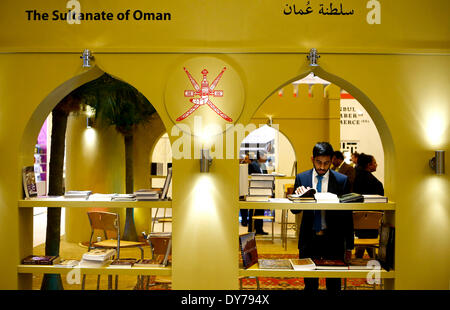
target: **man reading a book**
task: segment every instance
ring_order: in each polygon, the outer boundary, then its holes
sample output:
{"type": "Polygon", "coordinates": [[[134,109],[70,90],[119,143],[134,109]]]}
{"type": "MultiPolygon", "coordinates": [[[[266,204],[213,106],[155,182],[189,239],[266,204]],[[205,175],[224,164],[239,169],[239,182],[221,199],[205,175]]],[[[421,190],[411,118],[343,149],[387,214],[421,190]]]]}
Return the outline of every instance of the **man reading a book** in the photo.
{"type": "MultiPolygon", "coordinates": [[[[305,258],[335,260],[350,260],[353,247],[354,237],[352,212],[345,210],[340,211],[332,210],[304,210],[303,213],[299,236],[299,258],[305,258]]],[[[349,193],[349,184],[347,176],[330,169],[334,152],[332,146],[327,142],[319,142],[314,146],[312,159],[313,169],[308,170],[297,175],[294,186],[295,193],[300,195],[313,188],[318,192],[326,192],[333,193],[339,196],[345,194],[349,193]]],[[[331,278],[326,278],[326,284],[327,290],[336,292],[341,289],[341,279],[331,278]]],[[[310,291],[318,290],[318,278],[305,278],[305,290],[310,291]]],[[[295,214],[302,212],[302,210],[290,210],[295,214]]]]}

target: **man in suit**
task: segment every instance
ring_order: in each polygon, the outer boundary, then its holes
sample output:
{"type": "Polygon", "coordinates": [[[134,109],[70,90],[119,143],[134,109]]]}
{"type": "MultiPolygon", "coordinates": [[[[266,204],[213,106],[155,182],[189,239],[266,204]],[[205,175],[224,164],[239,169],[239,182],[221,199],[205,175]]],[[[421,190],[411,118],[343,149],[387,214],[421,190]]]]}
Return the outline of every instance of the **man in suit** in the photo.
{"type": "Polygon", "coordinates": [[[343,154],[339,151],[335,151],[333,156],[332,159],[332,165],[333,163],[332,169],[347,176],[349,184],[350,190],[351,191],[353,190],[353,186],[355,178],[355,169],[350,165],[346,163],[345,163],[343,154]]]}
{"type": "MultiPolygon", "coordinates": [[[[268,174],[265,165],[266,160],[267,162],[267,157],[266,152],[262,151],[257,151],[257,159],[251,163],[248,167],[248,174],[251,175],[252,173],[263,174],[268,174]]],[[[253,215],[264,215],[264,210],[262,209],[252,210],[254,209],[248,209],[248,232],[253,232],[252,221],[253,215]]],[[[263,220],[254,220],[255,230],[256,235],[267,235],[268,233],[263,231],[263,220]]]]}
{"type": "MultiPolygon", "coordinates": [[[[354,245],[353,220],[351,211],[321,210],[304,210],[301,222],[298,245],[300,258],[349,260],[351,257],[351,251],[354,245]]],[[[295,193],[302,194],[310,188],[314,188],[318,192],[330,192],[339,195],[349,193],[349,184],[347,176],[330,169],[332,159],[334,152],[332,146],[327,142],[319,142],[314,146],[312,159],[313,169],[301,173],[296,176],[294,187],[295,193]]],[[[326,278],[326,290],[336,292],[341,289],[341,279],[331,278],[326,278]]],[[[305,278],[305,291],[314,291],[318,290],[318,278],[305,278]]],[[[290,210],[295,214],[302,212],[302,210],[290,210]]]]}

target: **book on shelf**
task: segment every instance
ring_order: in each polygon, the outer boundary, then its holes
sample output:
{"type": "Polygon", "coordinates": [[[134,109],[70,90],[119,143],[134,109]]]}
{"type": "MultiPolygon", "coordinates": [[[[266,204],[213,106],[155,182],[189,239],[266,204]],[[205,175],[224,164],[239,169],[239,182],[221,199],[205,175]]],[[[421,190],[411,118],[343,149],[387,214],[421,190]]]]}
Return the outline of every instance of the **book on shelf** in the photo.
{"type": "Polygon", "coordinates": [[[25,166],[27,167],[23,167],[22,172],[23,186],[25,197],[26,198],[30,198],[37,197],[37,187],[34,169],[34,166],[25,166]]]}
{"type": "Polygon", "coordinates": [[[260,269],[292,269],[292,265],[288,259],[259,259],[258,261],[258,265],[260,269]]]}
{"type": "Polygon", "coordinates": [[[64,194],[64,198],[67,199],[84,199],[88,200],[90,195],[92,194],[92,191],[77,191],[71,190],[73,191],[66,191],[64,194]]]}
{"type": "Polygon", "coordinates": [[[132,266],[135,267],[166,267],[167,265],[168,264],[164,264],[164,258],[161,254],[154,259],[140,259],[132,266]]]}
{"type": "Polygon", "coordinates": [[[136,201],[136,196],[133,194],[113,194],[111,198],[111,201],[136,201]]]}
{"type": "Polygon", "coordinates": [[[107,265],[111,262],[111,260],[99,261],[82,259],[78,265],[81,268],[98,268],[103,267],[107,265]]]}
{"type": "Polygon", "coordinates": [[[287,196],[288,199],[294,202],[305,203],[313,203],[316,201],[314,197],[314,195],[316,192],[317,191],[313,188],[308,189],[308,190],[301,194],[291,194],[287,196]]]}
{"type": "Polygon", "coordinates": [[[286,177],[286,174],[279,173],[275,172],[270,173],[275,177],[286,177]]]}
{"type": "Polygon", "coordinates": [[[318,259],[313,259],[313,263],[314,262],[316,266],[316,270],[348,270],[348,265],[342,260],[319,259],[318,259]]]}
{"type": "Polygon", "coordinates": [[[168,192],[172,177],[172,167],[169,167],[167,171],[167,175],[162,190],[160,199],[163,200],[167,198],[167,196],[168,192]]]}
{"type": "Polygon", "coordinates": [[[65,268],[73,268],[79,265],[80,262],[77,260],[76,260],[63,259],[53,265],[56,267],[65,268]]]}
{"type": "Polygon", "coordinates": [[[146,201],[159,200],[160,191],[149,189],[141,189],[139,190],[134,192],[134,194],[136,198],[137,201],[146,201]]]}
{"type": "Polygon", "coordinates": [[[22,260],[22,264],[27,265],[53,265],[61,260],[59,256],[43,256],[33,255],[29,255],[22,260]]]}
{"type": "Polygon", "coordinates": [[[108,260],[117,253],[115,249],[94,249],[90,251],[83,254],[82,258],[83,260],[96,261],[104,261],[108,260]]]}
{"type": "Polygon", "coordinates": [[[249,184],[248,179],[248,164],[240,164],[239,169],[239,196],[242,197],[247,195],[248,193],[249,184]]]}
{"type": "Polygon", "coordinates": [[[274,184],[272,180],[250,180],[250,187],[253,188],[273,188],[273,184],[274,184]]]}
{"type": "Polygon", "coordinates": [[[268,202],[270,200],[269,196],[265,195],[255,195],[251,196],[246,196],[246,201],[255,202],[268,202]]]}
{"type": "Polygon", "coordinates": [[[316,269],[316,265],[315,264],[311,258],[303,258],[301,259],[289,259],[293,269],[296,270],[314,270],[316,269]]]}
{"type": "Polygon", "coordinates": [[[258,180],[273,181],[275,180],[275,176],[271,174],[262,174],[252,173],[251,176],[251,180],[258,180]]]}
{"type": "Polygon", "coordinates": [[[375,266],[381,266],[381,265],[378,260],[372,259],[359,258],[355,258],[350,260],[348,268],[350,269],[348,270],[370,270],[375,269],[375,266]]]}
{"type": "Polygon", "coordinates": [[[338,197],[336,194],[328,192],[316,192],[314,195],[314,197],[317,203],[338,203],[340,202],[338,197]]]}
{"type": "Polygon", "coordinates": [[[273,189],[271,188],[254,188],[250,187],[249,190],[249,195],[252,196],[261,196],[266,195],[264,196],[269,196],[269,197],[273,195],[273,189]]]}
{"type": "Polygon", "coordinates": [[[258,256],[255,237],[255,232],[249,232],[251,233],[244,234],[239,236],[239,242],[240,250],[244,268],[246,269],[250,267],[258,262],[258,256]]]}
{"type": "Polygon", "coordinates": [[[109,263],[108,269],[109,267],[114,268],[131,268],[137,261],[137,259],[133,258],[122,258],[124,259],[113,260],[110,265],[109,263]]]}
{"type": "Polygon", "coordinates": [[[369,195],[363,194],[365,204],[366,203],[386,203],[388,202],[388,198],[386,196],[376,195],[369,195]]]}
{"type": "Polygon", "coordinates": [[[364,202],[364,198],[363,195],[355,193],[347,193],[349,194],[345,194],[338,197],[340,203],[353,203],[364,202]]]}
{"type": "Polygon", "coordinates": [[[164,163],[151,162],[151,175],[156,176],[162,176],[164,173],[163,168],[164,170],[164,163]]]}
{"type": "Polygon", "coordinates": [[[114,194],[104,194],[97,193],[89,195],[88,200],[91,201],[111,201],[114,194]]]}
{"type": "Polygon", "coordinates": [[[383,224],[380,229],[380,235],[378,253],[377,258],[380,263],[382,267],[388,271],[394,268],[395,243],[395,227],[388,224],[383,224]]]}

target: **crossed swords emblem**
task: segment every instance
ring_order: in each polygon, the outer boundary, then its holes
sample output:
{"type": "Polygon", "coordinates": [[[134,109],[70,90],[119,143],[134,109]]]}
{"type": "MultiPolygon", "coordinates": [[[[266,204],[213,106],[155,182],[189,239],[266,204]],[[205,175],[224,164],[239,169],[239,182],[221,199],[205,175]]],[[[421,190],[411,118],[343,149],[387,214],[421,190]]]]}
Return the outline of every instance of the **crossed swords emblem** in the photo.
{"type": "Polygon", "coordinates": [[[194,104],[191,108],[182,115],[175,120],[180,121],[185,119],[190,115],[202,105],[206,104],[215,112],[221,117],[228,122],[232,122],[232,119],[224,113],[218,108],[213,104],[209,98],[210,96],[217,97],[223,97],[223,90],[215,90],[215,88],[219,82],[226,68],[225,66],[219,74],[210,85],[207,79],[208,70],[204,69],[201,72],[203,76],[200,86],[185,67],[183,68],[195,90],[184,90],[184,97],[197,97],[195,98],[191,98],[189,101],[194,104]]]}

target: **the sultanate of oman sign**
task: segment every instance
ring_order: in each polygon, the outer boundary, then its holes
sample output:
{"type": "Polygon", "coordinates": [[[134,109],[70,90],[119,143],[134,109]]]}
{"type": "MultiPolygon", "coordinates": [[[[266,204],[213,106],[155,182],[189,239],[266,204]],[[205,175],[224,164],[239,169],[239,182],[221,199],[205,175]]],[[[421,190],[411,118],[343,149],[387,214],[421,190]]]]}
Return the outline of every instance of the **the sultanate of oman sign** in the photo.
{"type": "Polygon", "coordinates": [[[167,111],[173,123],[178,126],[181,130],[186,131],[188,125],[190,133],[197,135],[199,129],[203,131],[207,130],[211,134],[221,133],[226,129],[226,125],[235,123],[238,119],[243,109],[244,97],[244,89],[239,75],[232,65],[220,59],[212,57],[196,57],[179,64],[176,66],[168,80],[165,95],[165,103],[167,111]]]}

